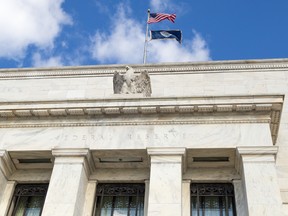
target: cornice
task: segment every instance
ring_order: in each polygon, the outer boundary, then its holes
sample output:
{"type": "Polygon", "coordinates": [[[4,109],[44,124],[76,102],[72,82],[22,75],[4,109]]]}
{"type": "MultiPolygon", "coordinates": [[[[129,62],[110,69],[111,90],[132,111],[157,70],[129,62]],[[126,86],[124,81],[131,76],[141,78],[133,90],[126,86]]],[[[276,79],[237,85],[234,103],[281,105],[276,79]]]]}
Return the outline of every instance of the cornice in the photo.
{"type": "MultiPolygon", "coordinates": [[[[288,59],[270,59],[266,60],[250,60],[228,61],[195,62],[191,63],[172,63],[158,64],[136,65],[131,65],[137,74],[143,71],[147,71],[151,75],[156,74],[167,75],[172,74],[195,73],[223,73],[248,71],[251,72],[262,72],[274,70],[288,70],[288,59]]],[[[125,65],[101,65],[99,66],[87,66],[51,68],[34,68],[12,69],[0,69],[0,79],[25,79],[44,78],[85,76],[113,76],[115,71],[121,72],[125,72],[125,65]]]]}
{"type": "Polygon", "coordinates": [[[270,123],[272,140],[276,142],[280,119],[283,101],[283,96],[275,96],[227,97],[184,98],[152,98],[124,99],[85,101],[65,101],[43,102],[26,102],[18,103],[0,104],[0,128],[63,127],[100,126],[135,125],[164,125],[187,124],[220,124],[243,123],[270,123]],[[169,118],[159,118],[164,116],[169,118]]]}

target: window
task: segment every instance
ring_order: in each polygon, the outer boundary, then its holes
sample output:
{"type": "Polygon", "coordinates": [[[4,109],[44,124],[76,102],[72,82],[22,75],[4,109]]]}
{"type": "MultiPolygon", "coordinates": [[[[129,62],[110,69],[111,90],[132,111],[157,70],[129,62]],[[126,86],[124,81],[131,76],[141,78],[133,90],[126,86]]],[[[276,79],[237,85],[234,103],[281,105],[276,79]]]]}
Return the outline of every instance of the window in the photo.
{"type": "Polygon", "coordinates": [[[145,184],[98,184],[96,194],[97,198],[96,199],[96,211],[95,215],[98,216],[139,216],[144,216],[144,202],[145,184]]]}
{"type": "Polygon", "coordinates": [[[33,184],[35,185],[27,184],[21,184],[16,186],[15,190],[10,209],[10,214],[13,216],[40,216],[43,208],[44,202],[48,187],[48,184],[33,184]]]}
{"type": "Polygon", "coordinates": [[[234,189],[232,184],[210,184],[203,183],[199,184],[191,184],[191,212],[192,216],[235,216],[236,214],[235,210],[234,193],[234,189]]]}

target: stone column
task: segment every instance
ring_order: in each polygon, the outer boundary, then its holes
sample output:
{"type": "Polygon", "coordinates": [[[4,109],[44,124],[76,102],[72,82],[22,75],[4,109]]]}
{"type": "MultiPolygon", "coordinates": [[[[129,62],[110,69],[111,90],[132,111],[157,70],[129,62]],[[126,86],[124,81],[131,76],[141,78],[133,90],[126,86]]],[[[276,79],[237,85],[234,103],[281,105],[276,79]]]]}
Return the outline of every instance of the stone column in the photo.
{"type": "Polygon", "coordinates": [[[148,214],[148,209],[149,193],[149,188],[150,182],[149,180],[145,180],[145,196],[144,200],[145,198],[144,203],[144,216],[147,216],[148,214]]]}
{"type": "Polygon", "coordinates": [[[42,216],[64,216],[77,216],[82,215],[84,206],[86,193],[88,182],[88,178],[90,174],[91,167],[93,164],[90,158],[89,149],[55,149],[51,151],[55,159],[52,174],[50,181],[48,190],[43,209],[42,216]]]}
{"type": "Polygon", "coordinates": [[[151,161],[150,180],[149,190],[148,207],[148,216],[157,216],[162,215],[169,216],[182,215],[182,169],[183,157],[185,153],[185,148],[149,148],[148,153],[150,156],[151,161]]]}
{"type": "Polygon", "coordinates": [[[10,203],[13,197],[14,190],[16,183],[15,181],[9,181],[9,178],[13,173],[16,169],[8,153],[4,150],[0,150],[0,215],[7,215],[9,208],[10,203]]]}
{"type": "Polygon", "coordinates": [[[235,195],[235,201],[237,216],[246,216],[248,215],[248,211],[247,202],[245,194],[246,194],[245,189],[245,187],[243,185],[243,181],[240,179],[236,179],[238,180],[233,180],[234,191],[235,195]]]}
{"type": "Polygon", "coordinates": [[[183,180],[182,183],[182,216],[187,216],[191,215],[190,210],[191,212],[191,206],[190,208],[191,202],[191,197],[190,188],[191,180],[183,180]]]}
{"type": "Polygon", "coordinates": [[[83,216],[91,216],[93,215],[93,211],[95,203],[96,189],[97,185],[97,181],[95,180],[91,181],[89,181],[87,186],[86,193],[85,202],[84,207],[83,216]]]}
{"type": "Polygon", "coordinates": [[[244,214],[246,215],[277,216],[282,216],[283,214],[281,197],[280,193],[280,189],[277,180],[277,176],[275,166],[275,156],[277,152],[277,147],[273,146],[266,146],[262,147],[237,147],[237,154],[241,165],[239,168],[241,174],[242,172],[242,179],[245,190],[243,190],[246,195],[246,201],[244,198],[243,200],[247,205],[248,214],[244,214]]]}

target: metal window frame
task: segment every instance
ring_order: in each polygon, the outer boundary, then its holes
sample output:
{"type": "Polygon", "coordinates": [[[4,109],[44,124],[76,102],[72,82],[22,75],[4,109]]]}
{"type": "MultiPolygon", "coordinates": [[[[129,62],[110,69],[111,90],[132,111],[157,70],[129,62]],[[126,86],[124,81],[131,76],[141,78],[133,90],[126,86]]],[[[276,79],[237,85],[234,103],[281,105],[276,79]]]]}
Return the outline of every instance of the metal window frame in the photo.
{"type": "MultiPolygon", "coordinates": [[[[12,201],[10,205],[10,211],[12,211],[12,212],[11,216],[14,216],[18,207],[19,201],[21,198],[22,197],[29,197],[28,201],[27,201],[26,205],[29,203],[30,198],[35,197],[44,197],[44,201],[45,201],[46,196],[48,189],[48,184],[17,184],[15,188],[13,197],[12,201]]],[[[43,209],[44,203],[43,201],[43,204],[40,211],[40,216],[41,214],[43,209]]],[[[26,211],[26,207],[25,208],[25,209],[24,216],[26,211]]]]}
{"type": "MultiPolygon", "coordinates": [[[[233,215],[236,216],[235,196],[234,191],[234,186],[230,183],[192,183],[190,186],[190,193],[191,198],[196,196],[197,216],[205,216],[205,212],[202,212],[202,215],[200,215],[200,207],[201,203],[200,202],[200,198],[205,197],[225,197],[225,215],[222,216],[228,216],[228,198],[231,197],[232,199],[233,211],[233,215]]],[[[222,206],[223,208],[223,204],[222,202],[222,206]]],[[[192,212],[191,210],[191,214],[192,216],[192,212]]]]}
{"type": "Polygon", "coordinates": [[[138,216],[139,201],[139,197],[145,197],[145,184],[139,183],[100,183],[97,185],[96,194],[96,198],[95,205],[96,209],[95,214],[96,216],[97,210],[98,208],[102,209],[103,203],[103,198],[106,197],[113,197],[112,200],[112,207],[111,216],[113,216],[114,210],[115,201],[116,197],[122,196],[126,196],[129,197],[128,211],[128,215],[126,216],[130,216],[130,204],[132,200],[132,197],[136,197],[136,215],[134,216],[138,216]]]}

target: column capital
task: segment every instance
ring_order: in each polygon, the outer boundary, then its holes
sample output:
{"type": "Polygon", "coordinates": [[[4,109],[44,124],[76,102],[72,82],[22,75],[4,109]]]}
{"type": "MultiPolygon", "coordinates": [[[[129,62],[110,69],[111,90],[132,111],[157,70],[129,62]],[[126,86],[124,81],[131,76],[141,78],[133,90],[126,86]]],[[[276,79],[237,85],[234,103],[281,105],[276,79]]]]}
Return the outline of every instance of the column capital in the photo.
{"type": "Polygon", "coordinates": [[[186,155],[186,148],[182,147],[163,147],[165,148],[159,147],[149,147],[148,149],[147,147],[147,152],[151,160],[149,161],[152,163],[175,163],[181,163],[182,165],[182,169],[183,173],[185,172],[187,168],[186,155]]]}
{"type": "Polygon", "coordinates": [[[12,160],[10,157],[9,153],[5,150],[0,150],[0,169],[4,175],[7,179],[8,180],[10,176],[14,173],[15,170],[16,172],[16,169],[12,160]]]}
{"type": "Polygon", "coordinates": [[[84,156],[86,157],[89,153],[89,149],[87,148],[54,148],[56,149],[52,149],[52,155],[56,157],[79,157],[84,156]]]}
{"type": "Polygon", "coordinates": [[[190,179],[184,179],[183,178],[182,183],[191,184],[192,180],[190,179]]]}
{"type": "Polygon", "coordinates": [[[242,164],[245,163],[265,163],[269,162],[271,163],[275,163],[276,155],[278,151],[278,147],[276,146],[242,146],[236,148],[236,152],[235,167],[239,174],[242,174],[243,169],[242,164]]]}
{"type": "Polygon", "coordinates": [[[95,170],[95,165],[91,154],[89,149],[87,148],[55,148],[57,149],[52,149],[52,154],[55,158],[54,164],[69,164],[73,163],[76,164],[78,163],[83,164],[84,168],[88,178],[89,178],[90,174],[95,170]]]}
{"type": "Polygon", "coordinates": [[[239,155],[240,154],[241,156],[252,155],[276,155],[278,151],[278,147],[276,146],[241,146],[236,148],[239,155]]]}
{"type": "Polygon", "coordinates": [[[184,156],[186,153],[186,148],[182,147],[172,147],[156,148],[150,147],[146,149],[148,150],[147,151],[148,155],[152,156],[153,155],[161,156],[162,155],[168,156],[169,155],[180,155],[184,156]]]}
{"type": "Polygon", "coordinates": [[[241,147],[237,147],[236,150],[236,155],[238,160],[241,160],[241,158],[243,162],[275,162],[275,158],[278,151],[278,147],[276,146],[251,146],[243,147],[245,146],[241,147]]]}

